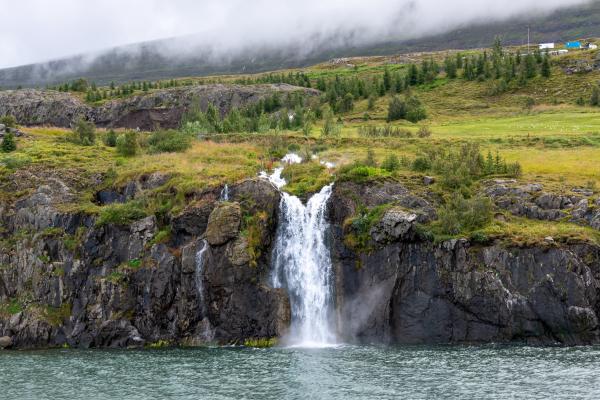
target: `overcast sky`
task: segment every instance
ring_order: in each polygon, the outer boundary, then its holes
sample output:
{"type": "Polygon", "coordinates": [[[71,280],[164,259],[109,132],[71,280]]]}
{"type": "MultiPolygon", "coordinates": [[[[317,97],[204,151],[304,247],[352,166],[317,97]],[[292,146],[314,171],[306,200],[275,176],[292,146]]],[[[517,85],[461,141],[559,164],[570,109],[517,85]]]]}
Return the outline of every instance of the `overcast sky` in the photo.
{"type": "Polygon", "coordinates": [[[247,45],[283,45],[291,43],[309,46],[308,37],[350,36],[362,44],[388,37],[411,38],[446,31],[474,21],[497,20],[525,13],[538,13],[550,11],[558,7],[586,3],[586,0],[171,0],[0,0],[0,68],[54,59],[70,55],[101,50],[114,46],[162,38],[194,34],[193,44],[215,44],[223,53],[247,45]]]}

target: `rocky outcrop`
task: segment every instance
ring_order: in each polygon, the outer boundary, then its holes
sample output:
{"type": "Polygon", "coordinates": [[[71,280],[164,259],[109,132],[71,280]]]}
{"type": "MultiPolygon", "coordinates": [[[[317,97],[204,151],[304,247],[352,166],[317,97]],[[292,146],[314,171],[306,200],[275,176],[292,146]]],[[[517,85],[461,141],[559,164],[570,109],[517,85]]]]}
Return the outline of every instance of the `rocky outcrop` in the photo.
{"type": "Polygon", "coordinates": [[[496,180],[488,182],[485,192],[499,208],[509,211],[511,214],[532,219],[552,221],[566,220],[584,225],[588,225],[595,229],[600,230],[600,198],[593,199],[594,191],[589,189],[579,188],[573,188],[569,194],[558,194],[544,191],[543,185],[535,183],[521,184],[514,180],[496,180]]]}
{"type": "Polygon", "coordinates": [[[344,187],[337,186],[330,212],[333,224],[332,254],[335,273],[339,335],[349,341],[403,343],[458,343],[523,342],[531,344],[595,344],[600,342],[600,299],[597,294],[600,283],[600,248],[590,244],[561,245],[551,242],[531,248],[514,248],[499,243],[486,246],[474,246],[466,239],[446,241],[438,244],[423,241],[415,231],[415,215],[397,208],[391,208],[371,231],[372,245],[367,253],[360,253],[346,246],[344,239],[343,221],[354,212],[353,204],[360,200],[348,195],[344,187]]]}
{"type": "Polygon", "coordinates": [[[73,122],[82,117],[95,122],[98,126],[153,130],[157,128],[175,128],[179,126],[183,113],[193,105],[198,104],[204,111],[209,104],[214,104],[223,115],[233,108],[239,108],[256,102],[277,92],[284,96],[289,93],[301,92],[308,96],[314,96],[320,94],[317,90],[298,87],[285,84],[245,85],[232,85],[214,84],[158,90],[147,94],[129,97],[119,100],[113,100],[97,107],[88,105],[72,94],[53,91],[45,91],[30,89],[1,91],[0,96],[0,115],[13,115],[22,125],[49,125],[69,128],[73,122]]]}
{"type": "MultiPolygon", "coordinates": [[[[172,218],[169,227],[174,236],[167,242],[154,243],[157,232],[165,228],[153,215],[124,225],[96,225],[95,217],[60,211],[59,204],[69,200],[74,193],[63,181],[53,178],[26,197],[10,204],[2,204],[0,218],[3,228],[0,239],[0,335],[2,347],[31,348],[68,345],[78,347],[136,347],[155,342],[198,344],[213,341],[220,343],[242,342],[247,338],[272,338],[284,333],[290,321],[289,301],[286,292],[268,287],[270,252],[250,255],[249,245],[241,231],[241,216],[258,212],[266,216],[267,232],[275,231],[279,192],[260,181],[249,181],[232,188],[231,203],[219,204],[211,191],[200,195],[196,200],[210,216],[194,231],[189,229],[195,210],[191,208],[172,218]],[[203,264],[198,266],[197,254],[203,245],[201,238],[207,232],[215,232],[218,239],[207,249],[203,264]],[[224,219],[230,222],[232,213],[236,223],[224,224],[224,219]],[[255,202],[251,196],[260,193],[255,202]],[[245,202],[253,203],[247,208],[245,202]]],[[[155,176],[135,182],[139,194],[165,181],[155,176]]]]}

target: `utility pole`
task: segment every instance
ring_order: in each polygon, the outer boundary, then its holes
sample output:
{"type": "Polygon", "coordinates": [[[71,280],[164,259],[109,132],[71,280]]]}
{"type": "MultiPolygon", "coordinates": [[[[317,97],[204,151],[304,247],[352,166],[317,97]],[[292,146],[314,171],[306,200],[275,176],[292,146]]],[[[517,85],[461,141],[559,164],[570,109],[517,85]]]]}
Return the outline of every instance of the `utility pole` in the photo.
{"type": "Polygon", "coordinates": [[[528,25],[527,30],[527,54],[531,53],[530,52],[530,25],[528,25]]]}

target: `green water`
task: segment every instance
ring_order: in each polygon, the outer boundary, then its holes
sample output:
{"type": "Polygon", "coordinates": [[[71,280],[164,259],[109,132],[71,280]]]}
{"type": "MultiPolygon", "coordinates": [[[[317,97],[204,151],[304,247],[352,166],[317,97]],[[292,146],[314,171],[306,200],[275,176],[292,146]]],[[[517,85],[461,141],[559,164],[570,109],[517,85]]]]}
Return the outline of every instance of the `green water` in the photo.
{"type": "Polygon", "coordinates": [[[600,348],[541,348],[492,346],[478,347],[371,347],[343,346],[336,348],[314,349],[267,349],[219,348],[130,351],[82,350],[61,350],[26,352],[0,352],[0,399],[400,399],[600,399],[600,348]]]}

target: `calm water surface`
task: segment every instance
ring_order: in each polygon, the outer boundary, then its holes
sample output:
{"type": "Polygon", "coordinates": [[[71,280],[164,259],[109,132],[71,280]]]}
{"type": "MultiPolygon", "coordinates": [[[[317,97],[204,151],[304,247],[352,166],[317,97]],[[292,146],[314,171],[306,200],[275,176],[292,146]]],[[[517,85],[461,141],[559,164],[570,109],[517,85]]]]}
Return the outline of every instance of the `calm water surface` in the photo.
{"type": "Polygon", "coordinates": [[[539,348],[494,346],[474,347],[371,347],[344,346],[324,349],[272,349],[216,348],[130,351],[82,350],[59,350],[28,352],[0,352],[0,399],[294,399],[586,399],[600,399],[600,347],[580,348],[539,348]]]}

